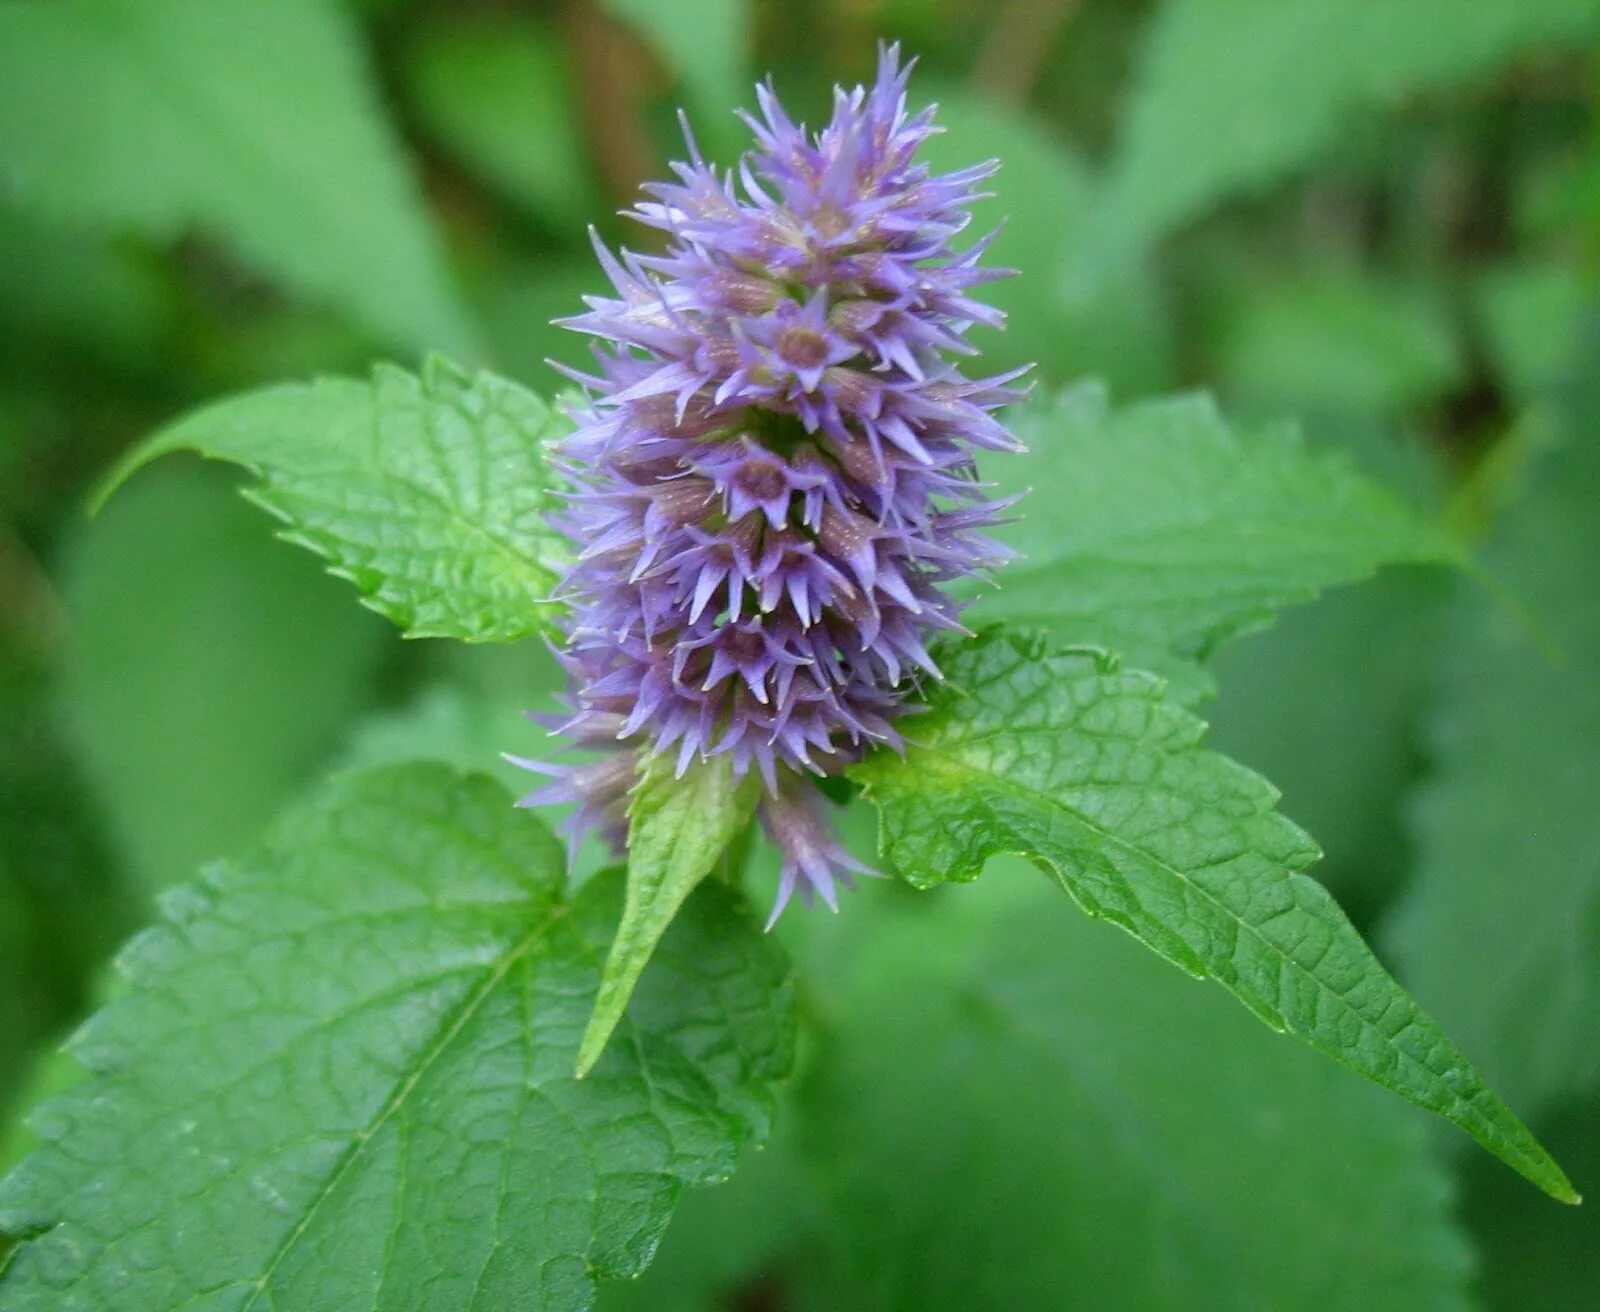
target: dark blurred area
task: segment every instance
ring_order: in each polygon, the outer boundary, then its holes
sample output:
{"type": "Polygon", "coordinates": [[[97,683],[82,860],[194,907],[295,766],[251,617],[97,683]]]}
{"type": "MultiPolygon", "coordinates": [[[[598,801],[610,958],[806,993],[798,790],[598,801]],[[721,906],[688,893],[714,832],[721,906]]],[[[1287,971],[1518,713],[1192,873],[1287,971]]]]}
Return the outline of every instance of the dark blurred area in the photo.
{"type": "MultiPolygon", "coordinates": [[[[438,350],[551,392],[562,382],[546,361],[584,362],[583,340],[549,324],[601,284],[586,228],[613,244],[651,240],[618,214],[681,153],[680,105],[708,156],[733,163],[746,133],[732,113],[769,72],[797,117],[822,118],[834,83],[869,79],[881,38],[919,57],[912,94],[941,103],[940,168],[998,155],[1005,165],[973,231],[1004,223],[991,258],[1020,272],[993,290],[1008,328],[977,339],[994,369],[1032,361],[1039,388],[1100,375],[1119,399],[1204,387],[1239,424],[1290,417],[1483,548],[1484,578],[1397,570],[1298,610],[1219,656],[1213,744],[1262,772],[1328,853],[1317,872],[1393,966],[1592,1192],[1600,1182],[1600,518],[1578,494],[1600,489],[1600,2],[1550,0],[276,0],[270,5],[84,0],[0,0],[0,1128],[0,1165],[27,1142],[13,1115],[56,1076],[45,1056],[93,1002],[115,945],[145,922],[161,890],[244,845],[305,781],[340,763],[424,752],[488,769],[556,679],[545,652],[404,642],[234,491],[233,472],[180,458],[146,470],[92,519],[86,499],[119,451],[185,409],[234,390],[438,350]]],[[[1050,1170],[1095,1160],[1040,1086],[1004,1107],[932,1104],[970,1156],[935,1225],[898,1224],[897,1160],[850,1157],[860,1127],[819,1151],[800,1126],[732,1185],[688,1201],[655,1271],[601,1305],[675,1308],[1223,1306],[1125,1273],[1163,1260],[1137,1237],[1165,1233],[1142,1204],[1094,1199],[1030,1242],[999,1222],[1052,1188],[1050,1170]],[[942,1295],[821,1262],[843,1219],[881,1219],[903,1262],[950,1273],[942,1295]],[[885,1179],[845,1194],[815,1184],[824,1170],[885,1179]],[[963,1284],[965,1264],[1006,1266],[1014,1280],[963,1284]]],[[[1367,1286],[1264,1276],[1232,1305],[1258,1309],[1475,1307],[1494,1312],[1600,1307],[1600,1221],[1550,1204],[1464,1142],[1422,1144],[1458,1301],[1431,1301],[1375,1260],[1367,1286]]],[[[892,939],[918,979],[915,914],[888,895],[792,933],[815,986],[816,1047],[845,1064],[796,1088],[796,1102],[871,1127],[918,1166],[906,1188],[946,1188],[883,1107],[857,1109],[842,1070],[875,1087],[902,1035],[930,1028],[926,1080],[995,1056],[980,1044],[935,1058],[941,1012],[896,1021],[903,991],[846,960],[892,939]],[[885,1032],[829,1035],[830,1018],[855,1010],[885,1032]]],[[[1053,910],[1064,954],[983,954],[1013,999],[1035,992],[1211,1033],[1214,1012],[1191,1018],[1189,985],[1086,938],[1053,910]]],[[[1262,1080],[1298,1099],[1300,1067],[1216,1017],[1237,1106],[1262,1080]]],[[[1324,1213],[1280,1217],[1292,1235],[1351,1225],[1334,1191],[1324,1213]]],[[[1178,1098],[1150,1113],[1203,1137],[1211,1124],[1178,1098]]],[[[1271,1186],[1208,1163],[1190,1181],[1241,1191],[1271,1186]]],[[[998,903],[979,919],[1025,932],[1029,915],[998,903]]],[[[955,889],[930,916],[960,915],[955,889]]]]}

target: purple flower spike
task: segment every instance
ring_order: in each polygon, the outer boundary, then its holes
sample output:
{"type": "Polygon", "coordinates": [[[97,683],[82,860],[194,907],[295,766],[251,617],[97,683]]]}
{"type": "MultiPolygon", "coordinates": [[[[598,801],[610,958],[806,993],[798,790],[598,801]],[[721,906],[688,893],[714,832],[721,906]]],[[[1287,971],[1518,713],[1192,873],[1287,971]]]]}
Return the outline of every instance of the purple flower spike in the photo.
{"type": "Polygon", "coordinates": [[[1003,561],[1005,551],[982,534],[1005,510],[977,481],[972,451],[1019,448],[992,412],[1017,397],[1015,374],[969,380],[957,366],[971,324],[998,325],[1003,317],[969,293],[1007,272],[977,267],[984,240],[958,255],[950,246],[996,162],[935,176],[915,155],[934,128],[931,109],[909,116],[897,46],[884,47],[873,87],[836,90],[831,121],[814,135],[789,120],[770,85],[757,89],[762,116],[746,115],[757,149],[722,175],[689,143],[689,162],[673,166],[678,181],[653,185],[631,216],[669,237],[665,255],[597,252],[616,294],[586,298],[588,310],[564,323],[596,338],[596,373],[571,375],[587,390],[558,458],[574,489],[561,526],[578,550],[562,592],[573,603],[564,654],[573,713],[561,731],[609,753],[600,763],[565,769],[525,802],[577,801],[572,830],[619,833],[628,781],[642,755],[670,753],[680,775],[693,761],[727,753],[738,775],[756,769],[766,786],[759,818],[784,856],[775,919],[795,891],[836,907],[835,885],[867,871],[842,850],[823,816],[814,777],[836,775],[874,746],[901,747],[895,721],[939,673],[926,648],[933,635],[960,630],[959,607],[940,587],[1003,561]]]}
{"type": "Polygon", "coordinates": [[[763,829],[782,854],[778,893],[765,928],[770,930],[797,889],[808,908],[817,897],[834,912],[838,911],[836,884],[854,890],[853,873],[878,877],[880,873],[855,860],[842,847],[820,811],[824,799],[808,780],[791,772],[785,774],[776,791],[764,799],[759,813],[763,829]]]}

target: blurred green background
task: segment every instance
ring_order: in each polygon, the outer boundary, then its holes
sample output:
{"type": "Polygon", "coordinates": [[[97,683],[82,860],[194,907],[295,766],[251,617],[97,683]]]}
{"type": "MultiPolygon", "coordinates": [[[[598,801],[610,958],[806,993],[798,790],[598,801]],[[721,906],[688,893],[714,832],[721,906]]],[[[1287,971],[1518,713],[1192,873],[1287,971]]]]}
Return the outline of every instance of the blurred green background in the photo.
{"type": "MultiPolygon", "coordinates": [[[[0,0],[0,1126],[0,1162],[26,1146],[15,1112],[54,1076],[42,1057],[92,1002],[111,950],[147,918],[159,891],[241,845],[307,780],[336,765],[428,753],[485,769],[532,740],[519,710],[547,704],[556,676],[543,650],[404,643],[237,495],[223,469],[172,459],[141,475],[95,520],[83,508],[96,479],[124,446],[188,406],[254,384],[440,351],[552,390],[547,358],[582,362],[582,341],[548,324],[601,284],[585,232],[639,242],[617,211],[681,149],[674,111],[684,105],[708,154],[733,161],[745,134],[731,113],[769,71],[794,113],[816,122],[834,82],[869,78],[879,38],[897,38],[921,60],[912,93],[942,105],[936,165],[1005,161],[975,230],[1005,222],[993,258],[1022,272],[993,292],[1011,323],[980,341],[995,369],[1032,361],[1041,387],[1099,374],[1120,399],[1203,386],[1238,420],[1291,416],[1482,546],[1483,579],[1398,570],[1294,613],[1221,656],[1214,743],[1266,774],[1329,852],[1321,876],[1406,981],[1589,1190],[1600,1190],[1600,742],[1600,0],[0,0]]],[[[1505,1170],[1080,918],[1035,875],[996,869],[979,887],[920,897],[875,885],[834,920],[792,916],[784,926],[807,977],[808,1053],[776,1141],[724,1189],[690,1194],[646,1280],[602,1296],[612,1308],[1471,1309],[1513,1312],[1600,1307],[1600,1221],[1546,1202],[1505,1170]]]]}

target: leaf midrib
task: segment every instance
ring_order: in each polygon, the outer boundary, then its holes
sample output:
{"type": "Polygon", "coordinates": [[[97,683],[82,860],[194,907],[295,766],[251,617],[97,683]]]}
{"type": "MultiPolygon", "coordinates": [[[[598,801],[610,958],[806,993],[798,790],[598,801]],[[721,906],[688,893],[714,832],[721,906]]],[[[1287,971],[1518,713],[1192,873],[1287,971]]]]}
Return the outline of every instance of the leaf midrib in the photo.
{"type": "MultiPolygon", "coordinates": [[[[1160,868],[1192,890],[1317,988],[1319,993],[1333,998],[1358,1021],[1363,1031],[1378,1035],[1384,1047],[1393,1051],[1404,1066],[1421,1070],[1435,1080],[1441,1077],[1397,1045],[1342,996],[1330,988],[1298,962],[1264,938],[1256,928],[1238,916],[1184,872],[1143,849],[1105,829],[1075,809],[1048,794],[996,774],[926,745],[923,750],[939,756],[959,773],[974,777],[1060,812],[1105,843],[1160,868]]],[[[1514,1150],[1519,1161],[1524,1154],[1496,1132],[1491,1124],[1483,1121],[1475,1106],[1451,1091],[1452,1105],[1470,1111],[1473,1124],[1480,1126],[1480,1135],[1514,1150]]],[[[1370,1073],[1352,1065],[1341,1053],[1297,1029],[1290,1031],[1341,1063],[1369,1079],[1370,1073]]],[[[1209,976],[1238,997],[1238,991],[1208,969],[1209,976]]],[[[1425,1014],[1413,1003],[1413,1015],[1407,1029],[1425,1014]]],[[[1413,1093],[1388,1085],[1411,1101],[1419,1101],[1413,1093]]],[[[1062,877],[1066,878],[1055,859],[1041,852],[1062,877]]],[[[1441,1033],[1440,1040],[1453,1053],[1455,1049],[1441,1033]]],[[[1281,1011],[1275,1007],[1274,1014],[1281,1016],[1281,1011]]]]}
{"type": "Polygon", "coordinates": [[[400,1111],[414,1090],[516,965],[525,958],[542,937],[570,913],[570,903],[556,906],[553,911],[500,959],[477,989],[473,990],[455,1010],[442,1019],[437,1039],[386,1103],[352,1139],[306,1206],[298,1224],[281,1240],[261,1275],[253,1282],[254,1290],[239,1312],[250,1312],[259,1302],[281,1264],[307,1232],[318,1213],[356,1163],[372,1138],[400,1111]]]}

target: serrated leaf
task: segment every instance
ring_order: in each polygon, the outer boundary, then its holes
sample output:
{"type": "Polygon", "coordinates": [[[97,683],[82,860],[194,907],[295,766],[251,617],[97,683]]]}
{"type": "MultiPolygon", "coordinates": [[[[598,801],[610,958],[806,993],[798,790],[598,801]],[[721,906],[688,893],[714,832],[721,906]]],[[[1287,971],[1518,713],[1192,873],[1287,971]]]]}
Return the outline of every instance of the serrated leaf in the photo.
{"type": "Polygon", "coordinates": [[[339,1312],[362,1308],[586,1308],[598,1279],[633,1276],[648,1262],[682,1186],[725,1178],[743,1146],[765,1135],[774,1080],[788,1067],[793,1028],[785,963],[720,886],[696,896],[664,940],[624,1022],[625,1035],[584,1083],[572,1077],[575,1048],[621,899],[620,879],[603,875],[568,896],[558,843],[490,780],[414,765],[340,776],[279,824],[259,854],[167,899],[165,920],[133,943],[119,962],[127,990],[79,1034],[73,1048],[94,1075],[38,1111],[33,1124],[46,1143],[0,1186],[0,1230],[30,1235],[0,1279],[7,1310],[166,1312],[178,1305],[339,1312]]]}
{"type": "Polygon", "coordinates": [[[286,523],[281,535],[324,556],[331,572],[355,582],[369,605],[416,637],[448,637],[468,641],[507,641],[553,628],[551,593],[566,560],[566,543],[547,518],[557,504],[558,481],[549,461],[548,443],[565,432],[568,422],[540,397],[515,383],[486,372],[472,377],[433,357],[418,377],[391,365],[378,366],[370,383],[338,378],[269,387],[214,404],[153,435],[118,466],[97,495],[101,502],[142,465],[173,451],[190,450],[245,465],[262,480],[248,495],[286,523]]]}
{"type": "Polygon", "coordinates": [[[1385,563],[1458,560],[1459,548],[1385,489],[1357,472],[1340,452],[1309,447],[1287,425],[1237,432],[1202,395],[1150,401],[1112,411],[1103,387],[1088,383],[1016,410],[1013,425],[1030,449],[1028,455],[993,461],[985,468],[1011,489],[1032,489],[1020,508],[1020,522],[1000,536],[1024,557],[1005,566],[971,612],[979,622],[1003,618],[1047,631],[1062,642],[1104,646],[1171,679],[1187,701],[1211,691],[1211,679],[1199,664],[1223,640],[1268,625],[1281,607],[1312,599],[1322,588],[1363,578],[1385,563]]]}
{"type": "Polygon", "coordinates": [[[1149,240],[1200,215],[1225,198],[1275,181],[1325,150],[1352,119],[1487,71],[1499,61],[1548,43],[1584,40],[1600,24],[1600,4],[1593,0],[1268,0],[1170,0],[1158,11],[1147,37],[1112,171],[1109,210],[1122,241],[1149,240]]]}
{"type": "MultiPolygon", "coordinates": [[[[9,1097],[5,1105],[6,1116],[0,1123],[0,1180],[42,1144],[23,1115],[12,1116],[12,1112],[31,1108],[87,1079],[84,1067],[60,1046],[42,1046],[34,1049],[29,1060],[18,1064],[10,1076],[19,1082],[14,1107],[9,1097]]],[[[4,1274],[4,1256],[13,1237],[0,1230],[0,1274],[4,1274]]]]}
{"type": "Polygon", "coordinates": [[[1600,449],[1591,362],[1589,412],[1571,428],[1567,444],[1537,465],[1524,497],[1509,510],[1487,556],[1488,567],[1511,587],[1525,613],[1474,595],[1462,596],[1438,652],[1436,702],[1425,726],[1434,771],[1412,803],[1417,872],[1392,926],[1392,943],[1413,987],[1478,1053],[1495,1082],[1533,1109],[1591,1086],[1600,1074],[1600,684],[1600,598],[1595,577],[1600,548],[1595,509],[1600,493],[1600,449]],[[1540,652],[1522,614],[1542,629],[1554,653],[1540,652]]]}
{"type": "Polygon", "coordinates": [[[1161,681],[1141,672],[1121,672],[1103,652],[1054,653],[1041,639],[995,631],[944,656],[946,676],[904,757],[875,753],[852,771],[880,812],[882,854],[908,881],[919,886],[976,878],[988,857],[1010,852],[1034,859],[1090,915],[1111,921],[1196,978],[1214,978],[1261,1019],[1456,1124],[1557,1199],[1577,1201],[1559,1168],[1418,1005],[1390,978],[1323,887],[1303,873],[1321,854],[1308,835],[1273,810],[1278,795],[1266,781],[1226,758],[1199,747],[1203,723],[1163,697],[1161,681]]]}
{"type": "Polygon", "coordinates": [[[661,754],[647,760],[629,799],[627,889],[622,917],[606,961],[592,1015],[579,1047],[577,1073],[581,1078],[594,1066],[622,1017],[645,965],[687,898],[710,873],[734,839],[753,818],[760,782],[754,773],[735,779],[730,758],[724,756],[693,763],[680,779],[674,775],[672,754],[661,754]]]}
{"type": "Polygon", "coordinates": [[[639,1281],[603,1285],[597,1305],[601,1312],[720,1312],[740,1305],[740,1296],[759,1283],[771,1284],[772,1268],[816,1222],[817,1192],[812,1186],[810,1165],[798,1141],[798,1113],[791,1081],[781,1094],[772,1138],[740,1164],[738,1172],[725,1186],[686,1193],[673,1219],[671,1236],[639,1281]]]}
{"type": "MultiPolygon", "coordinates": [[[[0,1175],[16,1158],[26,1142],[16,1112],[31,1099],[41,1050],[84,1010],[88,979],[119,940],[139,922],[139,907],[120,879],[91,796],[53,721],[49,683],[42,669],[10,650],[0,633],[0,823],[0,1175]]],[[[8,1245],[0,1234],[0,1268],[8,1245]]]]}
{"type": "Polygon", "coordinates": [[[71,628],[56,698],[65,728],[124,865],[146,898],[203,862],[248,845],[312,771],[335,750],[346,725],[371,702],[370,685],[387,651],[390,632],[380,620],[351,605],[343,586],[324,576],[312,561],[262,532],[261,515],[232,496],[233,471],[193,464],[165,467],[133,486],[97,519],[81,522],[66,563],[63,592],[71,628]]]}
{"type": "Polygon", "coordinates": [[[1428,667],[1439,637],[1442,606],[1456,580],[1435,571],[1390,571],[1370,584],[1340,592],[1287,614],[1272,630],[1226,648],[1215,662],[1221,696],[1206,709],[1212,747],[1259,770],[1283,793],[1283,808],[1313,833],[1327,853],[1316,874],[1358,923],[1366,923],[1407,881],[1412,860],[1400,812],[1418,771],[1415,742],[1419,709],[1425,698],[1428,667]]]}
{"type": "Polygon", "coordinates": [[[69,225],[133,232],[170,242],[196,229],[223,240],[249,264],[296,292],[340,308],[396,346],[472,352],[476,344],[394,135],[380,115],[353,23],[340,5],[318,0],[103,0],[6,0],[0,17],[0,187],[37,212],[69,225]]]}
{"type": "Polygon", "coordinates": [[[1448,1175],[1430,1155],[1422,1117],[1299,1047],[1278,1042],[1215,992],[1193,987],[1121,936],[1102,933],[1019,872],[1017,878],[915,899],[872,898],[843,924],[858,947],[818,992],[826,1023],[798,1103],[810,1177],[822,1190],[835,1241],[782,1264],[799,1287],[784,1301],[803,1312],[866,1307],[878,1312],[1011,1312],[1015,1309],[1114,1309],[1119,1312],[1467,1312],[1470,1253],[1453,1220],[1448,1175]]]}

